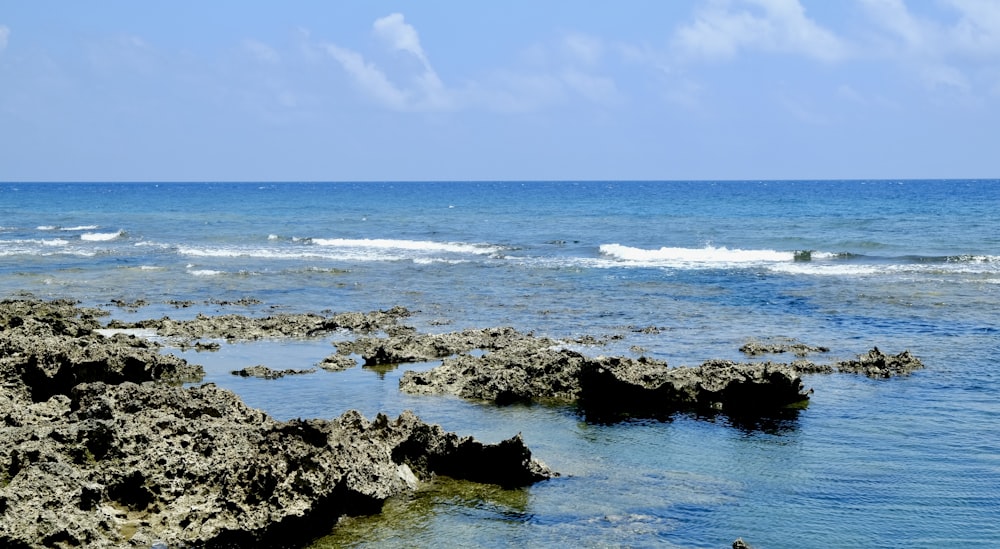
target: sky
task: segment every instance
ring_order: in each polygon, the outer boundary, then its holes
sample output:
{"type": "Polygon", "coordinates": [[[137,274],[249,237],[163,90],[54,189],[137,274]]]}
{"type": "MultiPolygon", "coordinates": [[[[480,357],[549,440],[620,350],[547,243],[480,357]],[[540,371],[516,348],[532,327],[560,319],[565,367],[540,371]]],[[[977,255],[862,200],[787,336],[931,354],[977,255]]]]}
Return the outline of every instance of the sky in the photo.
{"type": "Polygon", "coordinates": [[[569,1],[336,1],[177,0],[173,2],[0,0],[0,181],[288,181],[856,179],[1000,178],[1000,0],[630,0],[618,3],[569,1]]]}

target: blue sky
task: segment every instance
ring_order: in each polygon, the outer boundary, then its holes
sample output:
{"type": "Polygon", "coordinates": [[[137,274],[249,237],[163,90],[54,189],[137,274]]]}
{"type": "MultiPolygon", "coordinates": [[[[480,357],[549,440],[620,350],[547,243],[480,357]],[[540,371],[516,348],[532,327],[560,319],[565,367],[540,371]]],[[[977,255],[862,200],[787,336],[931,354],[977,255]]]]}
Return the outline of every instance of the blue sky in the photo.
{"type": "Polygon", "coordinates": [[[1000,0],[636,0],[614,4],[593,2],[326,1],[96,2],[0,0],[0,180],[171,181],[666,179],[992,178],[1000,176],[1000,0]]]}

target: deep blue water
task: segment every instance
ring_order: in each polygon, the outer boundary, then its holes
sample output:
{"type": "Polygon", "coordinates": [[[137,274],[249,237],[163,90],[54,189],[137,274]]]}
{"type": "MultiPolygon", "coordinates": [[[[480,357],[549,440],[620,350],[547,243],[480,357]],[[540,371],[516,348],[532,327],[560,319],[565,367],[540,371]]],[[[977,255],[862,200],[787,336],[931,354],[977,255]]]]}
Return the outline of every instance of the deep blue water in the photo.
{"type": "Polygon", "coordinates": [[[235,378],[228,371],[261,362],[276,368],[306,368],[332,352],[336,339],[227,345],[218,353],[186,353],[185,358],[206,365],[209,380],[235,390],[249,403],[279,417],[332,417],[354,407],[368,415],[409,409],[454,431],[493,441],[521,432],[538,457],[566,476],[522,491],[427,491],[411,502],[394,503],[379,517],[347,521],[327,543],[388,546],[527,545],[726,547],[739,535],[757,547],[978,547],[1000,545],[1000,181],[758,181],[750,182],[531,182],[272,184],[0,184],[0,296],[70,297],[109,308],[116,318],[187,317],[201,312],[344,311],[405,306],[417,312],[411,322],[427,332],[504,325],[558,338],[591,335],[610,339],[607,346],[580,348],[590,354],[646,354],[680,366],[712,358],[743,359],[737,349],[749,337],[784,336],[833,349],[825,360],[851,357],[876,345],[889,353],[909,349],[928,366],[908,378],[877,381],[846,375],[806,377],[814,392],[810,405],[790,420],[756,425],[733,425],[724,418],[678,417],[612,425],[587,424],[570,408],[527,406],[496,408],[450,398],[401,396],[396,388],[401,372],[360,369],[266,381],[235,378]],[[143,299],[149,304],[135,313],[108,304],[113,300],[143,299]],[[260,301],[254,305],[218,305],[246,297],[260,301]],[[170,300],[194,301],[191,307],[175,308],[170,300]]]}

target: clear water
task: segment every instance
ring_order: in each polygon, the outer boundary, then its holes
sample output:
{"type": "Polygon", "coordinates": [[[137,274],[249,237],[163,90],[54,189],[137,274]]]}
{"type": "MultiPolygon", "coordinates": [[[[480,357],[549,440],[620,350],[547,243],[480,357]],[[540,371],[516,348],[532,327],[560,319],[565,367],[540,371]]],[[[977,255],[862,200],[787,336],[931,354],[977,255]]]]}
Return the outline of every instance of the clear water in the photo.
{"type": "Polygon", "coordinates": [[[229,371],[260,362],[275,368],[308,368],[333,351],[338,335],[320,340],[225,345],[218,353],[184,353],[185,358],[206,365],[208,380],[231,389],[276,417],[333,417],[353,407],[368,415],[409,410],[450,430],[496,441],[521,432],[536,455],[565,476],[524,490],[510,491],[445,481],[387,506],[383,515],[348,520],[318,546],[550,545],[724,547],[739,535],[758,547],[980,547],[1000,544],[1000,332],[1000,186],[997,181],[625,182],[278,184],[0,184],[0,296],[72,297],[94,306],[143,298],[149,304],[135,312],[110,306],[116,318],[189,317],[199,312],[344,311],[406,306],[418,313],[409,322],[428,332],[503,325],[554,337],[608,336],[609,345],[581,349],[590,354],[646,354],[680,366],[712,358],[742,358],[736,349],[749,337],[784,336],[833,349],[830,358],[848,358],[875,345],[891,353],[910,348],[928,367],[908,378],[876,381],[854,376],[809,376],[805,382],[815,390],[810,406],[788,421],[750,425],[679,415],[671,420],[588,425],[571,409],[537,406],[493,407],[452,398],[402,395],[396,385],[404,369],[433,367],[427,364],[380,371],[359,368],[265,381],[233,377],[229,371]],[[260,304],[219,305],[248,296],[260,304]],[[193,301],[192,307],[175,308],[169,300],[193,301]]]}

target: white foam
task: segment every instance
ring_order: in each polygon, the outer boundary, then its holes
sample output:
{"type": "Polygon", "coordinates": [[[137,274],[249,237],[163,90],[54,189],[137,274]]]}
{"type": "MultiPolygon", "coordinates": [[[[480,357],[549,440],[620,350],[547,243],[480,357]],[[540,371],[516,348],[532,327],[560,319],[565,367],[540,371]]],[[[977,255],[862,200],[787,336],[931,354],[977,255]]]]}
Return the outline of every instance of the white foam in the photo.
{"type": "Polygon", "coordinates": [[[58,230],[65,231],[86,231],[98,229],[98,225],[81,225],[83,226],[67,227],[61,228],[58,230]]]}
{"type": "Polygon", "coordinates": [[[270,241],[279,240],[280,237],[276,234],[269,234],[267,238],[270,241]]]}
{"type": "Polygon", "coordinates": [[[65,246],[69,245],[69,241],[62,239],[45,239],[40,242],[45,246],[65,246]]]}
{"type": "Polygon", "coordinates": [[[200,269],[198,270],[192,270],[188,271],[191,275],[199,277],[218,276],[226,273],[224,271],[205,269],[200,269]]]}
{"type": "Polygon", "coordinates": [[[467,253],[486,255],[498,252],[502,249],[494,246],[479,244],[393,239],[328,239],[314,238],[310,240],[314,245],[331,247],[389,250],[402,250],[426,252],[467,253]]]}
{"type": "Polygon", "coordinates": [[[157,331],[155,329],[145,328],[129,328],[113,329],[109,328],[107,329],[97,329],[93,331],[105,337],[112,337],[115,335],[120,334],[131,335],[139,338],[148,339],[154,339],[158,337],[157,331]]]}
{"type": "Polygon", "coordinates": [[[113,233],[84,233],[80,235],[80,239],[84,241],[112,241],[125,235],[124,230],[120,230],[113,233]]]}
{"type": "Polygon", "coordinates": [[[57,226],[46,225],[36,226],[36,230],[44,231],[48,231],[57,230],[57,226]]]}
{"type": "Polygon", "coordinates": [[[747,250],[708,246],[696,248],[663,247],[654,250],[631,247],[618,244],[607,244],[599,246],[601,253],[612,258],[633,263],[657,266],[698,267],[718,267],[739,264],[747,265],[795,261],[795,252],[787,252],[771,250],[747,250]]]}

